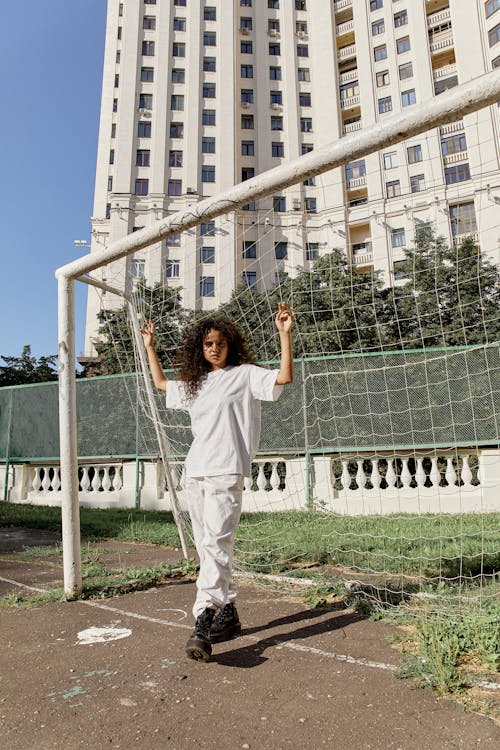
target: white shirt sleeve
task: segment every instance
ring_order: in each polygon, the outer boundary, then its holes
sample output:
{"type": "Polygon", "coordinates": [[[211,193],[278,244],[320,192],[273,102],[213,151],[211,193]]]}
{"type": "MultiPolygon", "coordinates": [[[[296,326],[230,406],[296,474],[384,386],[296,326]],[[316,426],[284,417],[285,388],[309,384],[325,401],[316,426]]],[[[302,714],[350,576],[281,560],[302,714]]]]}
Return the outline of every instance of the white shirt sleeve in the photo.
{"type": "Polygon", "coordinates": [[[189,407],[186,396],[184,384],[182,381],[169,380],[167,381],[166,394],[166,407],[172,409],[179,409],[188,411],[189,407]]]}
{"type": "Polygon", "coordinates": [[[250,392],[254,398],[263,401],[276,401],[280,396],[283,390],[283,386],[275,384],[280,370],[270,370],[260,367],[254,365],[250,365],[250,372],[249,376],[250,392]]]}

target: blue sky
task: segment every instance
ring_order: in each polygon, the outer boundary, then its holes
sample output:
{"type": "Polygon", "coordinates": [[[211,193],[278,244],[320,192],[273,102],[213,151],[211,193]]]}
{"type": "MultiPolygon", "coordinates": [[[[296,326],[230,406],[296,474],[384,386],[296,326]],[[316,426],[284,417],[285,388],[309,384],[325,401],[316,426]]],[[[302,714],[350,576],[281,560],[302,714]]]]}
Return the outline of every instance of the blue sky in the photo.
{"type": "MultiPolygon", "coordinates": [[[[3,3],[0,30],[0,76],[4,114],[0,120],[0,141],[3,145],[3,175],[0,200],[3,215],[0,245],[2,258],[0,355],[19,356],[25,344],[30,344],[34,356],[57,354],[57,286],[54,275],[55,269],[83,253],[72,244],[75,239],[90,239],[90,217],[92,213],[105,31],[106,0],[24,0],[21,7],[15,3],[3,3]]],[[[85,290],[82,284],[76,284],[76,354],[83,349],[85,290]]]]}

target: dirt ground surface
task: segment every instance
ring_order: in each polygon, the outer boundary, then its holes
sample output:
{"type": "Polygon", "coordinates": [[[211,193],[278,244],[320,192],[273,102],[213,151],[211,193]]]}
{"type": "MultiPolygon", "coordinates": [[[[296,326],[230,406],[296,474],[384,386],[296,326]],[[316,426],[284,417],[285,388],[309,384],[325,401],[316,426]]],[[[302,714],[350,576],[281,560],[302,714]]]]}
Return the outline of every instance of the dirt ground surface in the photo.
{"type": "MultiPolygon", "coordinates": [[[[191,611],[195,590],[194,582],[173,581],[159,587],[102,600],[47,603],[32,609],[0,609],[1,662],[0,679],[0,742],[3,750],[71,750],[79,748],[164,749],[264,750],[360,748],[366,750],[428,750],[481,748],[487,750],[500,747],[500,729],[490,718],[465,712],[460,706],[396,678],[394,671],[400,656],[385,638],[396,630],[392,624],[367,620],[349,611],[308,610],[303,603],[267,589],[241,582],[238,603],[244,631],[240,638],[215,646],[212,660],[207,664],[187,660],[183,650],[193,626],[191,611]]],[[[21,560],[20,553],[26,545],[53,544],[56,534],[0,528],[0,593],[30,593],[26,586],[51,589],[62,584],[61,559],[21,560]]],[[[179,558],[178,554],[159,547],[117,543],[101,543],[111,564],[150,565],[179,558]]]]}

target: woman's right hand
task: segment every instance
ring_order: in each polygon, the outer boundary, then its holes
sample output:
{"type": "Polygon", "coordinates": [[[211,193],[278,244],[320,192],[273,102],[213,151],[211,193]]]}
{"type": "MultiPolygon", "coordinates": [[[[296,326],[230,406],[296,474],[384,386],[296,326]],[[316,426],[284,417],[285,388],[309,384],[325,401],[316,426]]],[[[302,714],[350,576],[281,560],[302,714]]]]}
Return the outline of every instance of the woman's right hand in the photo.
{"type": "Polygon", "coordinates": [[[140,332],[143,338],[144,345],[146,349],[154,346],[154,324],[150,319],[146,324],[144,328],[140,329],[140,332]]]}

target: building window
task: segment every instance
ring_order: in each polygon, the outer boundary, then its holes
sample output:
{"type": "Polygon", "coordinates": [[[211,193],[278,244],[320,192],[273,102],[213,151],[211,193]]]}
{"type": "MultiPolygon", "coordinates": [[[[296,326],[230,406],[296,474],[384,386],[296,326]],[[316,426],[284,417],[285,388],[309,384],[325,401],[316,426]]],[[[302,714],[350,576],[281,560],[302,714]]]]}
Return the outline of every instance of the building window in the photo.
{"type": "Polygon", "coordinates": [[[288,253],[288,242],[284,241],[274,243],[275,258],[278,260],[283,260],[287,259],[288,253]]]}
{"type": "Polygon", "coordinates": [[[142,278],[145,276],[145,260],[139,259],[131,259],[131,275],[133,279],[142,278]]]}
{"type": "Polygon", "coordinates": [[[374,11],[379,9],[383,7],[383,0],[370,0],[370,11],[374,11]]]}
{"type": "Polygon", "coordinates": [[[182,122],[171,122],[170,125],[170,137],[173,138],[183,138],[183,128],[184,126],[182,122]]]}
{"type": "Polygon", "coordinates": [[[418,175],[410,176],[410,185],[412,193],[420,192],[425,190],[425,178],[423,174],[418,175]]]}
{"type": "Polygon", "coordinates": [[[256,289],[257,285],[257,273],[253,271],[244,271],[242,274],[242,280],[245,285],[252,289],[256,289]]]}
{"type": "Polygon", "coordinates": [[[150,165],[150,149],[138,149],[136,153],[136,166],[149,167],[150,165]]]}
{"type": "Polygon", "coordinates": [[[117,88],[119,87],[119,74],[115,74],[114,81],[114,87],[117,88]]]}
{"type": "Polygon", "coordinates": [[[178,196],[182,195],[182,181],[177,179],[168,180],[168,196],[178,196]]]}
{"type": "Polygon", "coordinates": [[[241,17],[240,20],[240,29],[243,29],[252,30],[253,26],[252,18],[250,17],[241,17]]]}
{"type": "Polygon", "coordinates": [[[316,213],[317,211],[317,201],[315,197],[305,197],[305,209],[306,213],[316,213]]]}
{"type": "Polygon", "coordinates": [[[287,197],[279,195],[281,196],[273,196],[273,211],[276,212],[285,212],[286,210],[286,198],[287,197]]]}
{"type": "Polygon", "coordinates": [[[215,182],[215,165],[202,165],[201,176],[201,182],[206,183],[215,182]]]}
{"type": "Polygon", "coordinates": [[[300,92],[299,95],[299,105],[302,106],[307,107],[311,107],[311,93],[309,92],[300,92]]]}
{"type": "Polygon", "coordinates": [[[310,77],[310,72],[309,68],[300,68],[299,66],[298,71],[298,81],[304,81],[308,82],[311,80],[310,77]]]}
{"type": "Polygon", "coordinates": [[[155,42],[153,41],[143,41],[142,44],[142,55],[145,56],[154,56],[155,52],[155,42]]]}
{"type": "Polygon", "coordinates": [[[315,186],[315,177],[310,177],[305,180],[304,180],[302,184],[305,186],[315,186]]]}
{"type": "Polygon", "coordinates": [[[388,96],[378,99],[378,110],[380,114],[392,111],[392,96],[388,96]]]}
{"type": "Polygon", "coordinates": [[[141,178],[135,180],[135,195],[142,196],[148,196],[148,186],[149,182],[148,179],[141,178]]]}
{"type": "Polygon", "coordinates": [[[118,100],[119,99],[115,98],[113,100],[112,110],[113,112],[117,112],[118,110],[118,100]]]}
{"type": "Polygon", "coordinates": [[[202,87],[202,96],[205,98],[215,98],[216,96],[216,84],[214,83],[204,83],[202,87]]]}
{"type": "Polygon", "coordinates": [[[144,0],[144,4],[146,5],[147,4],[156,5],[156,0],[144,0]]]}
{"type": "Polygon", "coordinates": [[[174,42],[172,47],[172,51],[173,57],[185,57],[185,43],[175,42],[174,42]]]}
{"type": "Polygon", "coordinates": [[[405,107],[410,106],[416,103],[416,94],[414,89],[412,89],[401,93],[401,98],[402,106],[405,107]]]}
{"type": "Polygon", "coordinates": [[[216,72],[216,58],[214,57],[204,57],[203,60],[203,71],[206,72],[216,72]]]}
{"type": "Polygon", "coordinates": [[[118,65],[121,61],[121,51],[119,50],[117,50],[115,60],[118,65]]]}
{"type": "Polygon", "coordinates": [[[204,7],[204,13],[203,17],[205,21],[216,21],[216,8],[212,6],[208,6],[204,7]]]}
{"type": "Polygon", "coordinates": [[[253,129],[254,127],[254,116],[251,114],[245,114],[241,115],[241,128],[244,129],[253,129]]]}
{"type": "Polygon", "coordinates": [[[391,229],[391,244],[393,248],[404,247],[406,243],[405,232],[404,228],[391,229]]]}
{"type": "Polygon", "coordinates": [[[251,202],[242,206],[241,209],[243,211],[256,211],[256,203],[255,201],[251,201],[251,202]]]}
{"type": "Polygon", "coordinates": [[[273,104],[282,105],[282,92],[280,91],[271,91],[270,94],[270,104],[273,105],[273,104]]]}
{"type": "Polygon", "coordinates": [[[111,130],[111,137],[112,139],[116,137],[116,123],[112,123],[111,130]]]}
{"type": "Polygon", "coordinates": [[[241,54],[252,54],[253,52],[253,43],[251,40],[245,41],[241,40],[243,41],[240,41],[240,50],[241,54]]]}
{"type": "Polygon", "coordinates": [[[254,141],[252,140],[245,140],[241,142],[241,152],[243,156],[254,156],[255,152],[254,147],[254,141]]]}
{"type": "Polygon", "coordinates": [[[272,142],[272,157],[277,157],[284,158],[284,143],[280,142],[272,142]]]}
{"type": "Polygon", "coordinates": [[[171,109],[174,110],[179,111],[183,111],[184,109],[184,95],[172,94],[171,97],[171,109]]]}
{"type": "Polygon", "coordinates": [[[205,31],[203,35],[203,44],[206,46],[216,46],[216,32],[209,31],[205,31]]]}
{"type": "Polygon", "coordinates": [[[269,43],[269,55],[278,56],[280,55],[280,43],[274,42],[273,43],[269,43]]]}
{"type": "Polygon", "coordinates": [[[404,10],[394,14],[394,27],[397,28],[407,25],[408,21],[408,15],[406,10],[404,10]]]}
{"type": "Polygon", "coordinates": [[[283,117],[279,116],[271,116],[271,130],[273,130],[278,131],[276,130],[282,131],[283,129],[283,117]]]}
{"type": "Polygon", "coordinates": [[[307,57],[309,56],[308,49],[308,45],[298,44],[297,47],[297,57],[307,57]]]}
{"type": "Polygon", "coordinates": [[[487,0],[485,3],[485,10],[486,18],[488,18],[494,14],[500,7],[500,0],[487,0]]]}
{"type": "Polygon", "coordinates": [[[313,128],[312,122],[312,118],[301,117],[300,120],[300,128],[301,132],[312,132],[313,128]]]}
{"type": "Polygon", "coordinates": [[[381,34],[385,32],[385,24],[383,19],[379,19],[379,20],[372,22],[371,29],[372,36],[375,36],[381,34]]]}
{"type": "Polygon", "coordinates": [[[154,69],[151,67],[142,67],[141,70],[141,74],[140,78],[141,82],[153,82],[154,80],[154,69]]]}
{"type": "Polygon", "coordinates": [[[410,40],[408,36],[396,40],[396,44],[397,54],[401,54],[410,50],[410,40]]]}
{"type": "Polygon", "coordinates": [[[108,181],[107,188],[108,192],[112,192],[113,188],[113,177],[111,176],[108,177],[108,181]]]}
{"type": "Polygon", "coordinates": [[[152,106],[153,98],[152,94],[146,94],[142,93],[139,97],[139,108],[142,109],[152,109],[152,106]]]}
{"type": "Polygon", "coordinates": [[[407,148],[407,157],[409,165],[410,164],[423,161],[421,144],[416,144],[418,145],[411,146],[407,148]]]}
{"type": "Polygon", "coordinates": [[[441,139],[441,149],[443,155],[455,154],[461,152],[466,151],[467,147],[466,138],[465,133],[462,133],[441,139]]]}
{"type": "Polygon", "coordinates": [[[105,213],[105,217],[106,219],[110,219],[111,213],[111,203],[107,203],[106,206],[105,213]]]}
{"type": "Polygon", "coordinates": [[[305,11],[306,9],[306,0],[295,0],[295,9],[299,11],[305,11]]]}
{"type": "Polygon", "coordinates": [[[173,83],[184,83],[185,81],[185,69],[173,68],[171,74],[171,79],[173,83]]]}
{"type": "Polygon", "coordinates": [[[457,204],[449,207],[449,211],[452,235],[454,236],[472,233],[477,231],[477,226],[474,205],[473,201],[468,203],[457,204]]]}
{"type": "Polygon", "coordinates": [[[252,0],[240,0],[240,6],[245,7],[252,7],[252,0]]]}
{"type": "Polygon", "coordinates": [[[216,142],[215,137],[211,137],[203,136],[202,139],[202,153],[216,153],[216,145],[215,147],[216,142]]]}
{"type": "Polygon", "coordinates": [[[357,80],[340,85],[339,90],[340,100],[343,101],[359,94],[359,86],[357,80]]]}
{"type": "Polygon", "coordinates": [[[202,125],[211,126],[216,126],[216,111],[212,109],[202,109],[202,125]]]}
{"type": "Polygon", "coordinates": [[[380,61],[386,59],[387,59],[387,49],[385,44],[381,45],[374,48],[374,60],[376,61],[380,61]]]}
{"type": "Polygon", "coordinates": [[[167,259],[165,265],[165,274],[166,278],[179,278],[180,274],[180,261],[177,259],[167,259]]]}
{"type": "Polygon", "coordinates": [[[252,167],[243,167],[242,170],[242,181],[245,181],[254,177],[255,175],[255,169],[252,167]]]}
{"type": "Polygon", "coordinates": [[[279,0],[268,0],[268,8],[271,9],[279,9],[279,0]]]}
{"type": "Polygon", "coordinates": [[[200,262],[205,263],[215,263],[215,248],[211,246],[202,246],[200,249],[200,262]]]}
{"type": "Polygon", "coordinates": [[[179,150],[169,150],[169,167],[182,167],[183,163],[183,152],[179,150]]]}
{"type": "Polygon", "coordinates": [[[464,163],[445,168],[445,180],[446,184],[453,184],[461,182],[470,180],[470,171],[468,163],[464,163]]]}
{"type": "Polygon", "coordinates": [[[303,34],[307,34],[308,30],[307,23],[307,21],[301,21],[303,20],[299,21],[296,21],[296,33],[298,34],[302,32],[303,34]]]}
{"type": "Polygon", "coordinates": [[[449,89],[453,88],[458,85],[458,76],[454,75],[434,82],[434,91],[435,95],[439,95],[449,89]]]}
{"type": "Polygon", "coordinates": [[[400,80],[404,80],[413,77],[413,67],[411,62],[399,65],[399,76],[400,80]]]}
{"type": "Polygon", "coordinates": [[[388,152],[383,155],[384,165],[384,169],[387,170],[398,167],[398,161],[397,152],[395,151],[393,152],[388,152]]]}
{"type": "Polygon", "coordinates": [[[138,124],[138,129],[137,133],[138,137],[147,138],[151,137],[151,122],[139,121],[138,124]]]}
{"type": "Polygon", "coordinates": [[[395,280],[404,278],[408,275],[405,269],[405,264],[408,262],[404,260],[400,260],[398,261],[394,261],[393,266],[393,274],[395,280]]]}
{"type": "Polygon", "coordinates": [[[114,149],[111,149],[109,153],[109,164],[114,164],[114,161],[115,153],[114,149]]]}
{"type": "Polygon", "coordinates": [[[306,242],[306,261],[316,261],[319,257],[319,243],[314,243],[306,242]]]}
{"type": "Polygon", "coordinates": [[[386,182],[386,194],[387,198],[393,198],[401,195],[401,189],[399,180],[392,181],[386,182]]]}
{"type": "Polygon", "coordinates": [[[186,0],[174,0],[174,6],[185,7],[186,7],[186,0]]]}
{"type": "Polygon", "coordinates": [[[255,240],[243,241],[242,250],[242,257],[248,259],[255,259],[257,256],[257,245],[255,240]]]}
{"type": "Polygon", "coordinates": [[[277,19],[268,19],[268,31],[279,33],[280,31],[280,21],[277,19]]]}
{"type": "Polygon", "coordinates": [[[206,222],[202,222],[200,225],[200,236],[215,236],[215,220],[211,220],[206,222]]]}
{"type": "Polygon", "coordinates": [[[215,294],[215,277],[211,276],[202,276],[200,279],[200,296],[205,297],[213,297],[215,294]]]}
{"type": "Polygon", "coordinates": [[[281,67],[279,66],[270,66],[269,71],[270,80],[281,80],[282,78],[281,71],[281,67]]]}
{"type": "Polygon", "coordinates": [[[178,17],[174,17],[173,20],[173,30],[176,31],[185,31],[186,29],[186,19],[184,18],[178,17]]]}
{"type": "Polygon", "coordinates": [[[241,64],[241,68],[240,72],[241,78],[253,78],[253,65],[251,64],[241,64]]]}
{"type": "Polygon", "coordinates": [[[355,179],[366,175],[365,159],[356,161],[350,162],[345,165],[345,172],[347,180],[355,179]]]}
{"type": "Polygon", "coordinates": [[[384,70],[386,71],[381,71],[377,73],[376,74],[376,83],[377,87],[382,87],[388,85],[390,82],[389,70],[384,70]]]}
{"type": "Polygon", "coordinates": [[[248,103],[250,104],[254,102],[254,93],[253,89],[241,89],[241,102],[244,103],[248,103]]]}
{"type": "Polygon", "coordinates": [[[174,247],[172,246],[179,247],[181,244],[181,234],[179,233],[175,233],[166,238],[166,246],[169,247],[174,247]]]}
{"type": "Polygon", "coordinates": [[[313,144],[306,143],[302,143],[304,144],[301,144],[301,155],[307,154],[313,150],[313,144]]]}
{"type": "Polygon", "coordinates": [[[488,32],[489,46],[492,47],[499,41],[500,41],[500,23],[488,32]]]}

